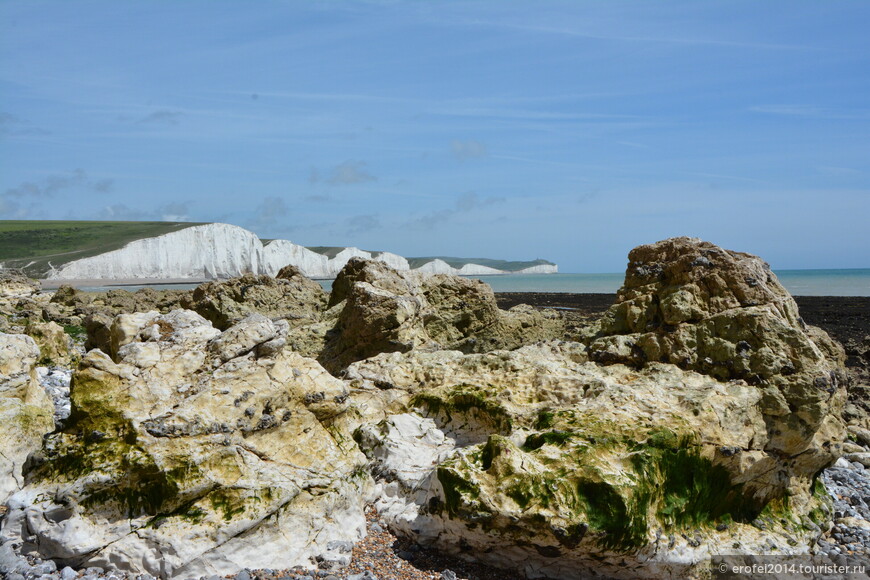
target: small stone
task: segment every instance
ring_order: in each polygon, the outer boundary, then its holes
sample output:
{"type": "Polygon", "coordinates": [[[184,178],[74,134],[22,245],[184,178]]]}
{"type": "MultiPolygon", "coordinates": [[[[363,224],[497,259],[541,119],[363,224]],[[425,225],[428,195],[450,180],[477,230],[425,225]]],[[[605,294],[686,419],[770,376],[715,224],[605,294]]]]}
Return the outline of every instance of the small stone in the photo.
{"type": "Polygon", "coordinates": [[[46,560],[36,565],[31,569],[31,573],[34,574],[44,575],[51,574],[57,571],[57,566],[53,560],[46,560]]]}
{"type": "Polygon", "coordinates": [[[235,575],[235,580],[253,580],[250,570],[246,569],[244,569],[239,572],[235,575]]]}
{"type": "Polygon", "coordinates": [[[456,573],[449,569],[444,569],[446,570],[442,571],[440,576],[441,580],[457,580],[457,576],[456,573]]]}
{"type": "Polygon", "coordinates": [[[353,542],[349,541],[331,541],[327,543],[327,550],[333,551],[337,551],[341,553],[348,553],[352,552],[354,546],[353,542]]]}
{"type": "Polygon", "coordinates": [[[61,580],[73,580],[78,576],[77,572],[70,567],[66,565],[60,572],[60,576],[61,580]]]}

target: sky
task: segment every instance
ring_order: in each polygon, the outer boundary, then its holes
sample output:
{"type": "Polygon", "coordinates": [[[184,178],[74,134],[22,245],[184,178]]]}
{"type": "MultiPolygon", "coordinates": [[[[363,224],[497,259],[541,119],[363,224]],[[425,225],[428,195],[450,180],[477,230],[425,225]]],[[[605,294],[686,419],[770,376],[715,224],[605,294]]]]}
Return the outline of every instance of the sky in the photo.
{"type": "Polygon", "coordinates": [[[0,1],[0,219],[45,219],[219,221],[242,226],[265,238],[284,238],[303,245],[353,246],[414,256],[445,256],[555,261],[563,272],[623,272],[630,248],[677,235],[700,237],[727,248],[760,255],[775,268],[870,268],[870,2],[541,0],[341,1],[0,1]]]}

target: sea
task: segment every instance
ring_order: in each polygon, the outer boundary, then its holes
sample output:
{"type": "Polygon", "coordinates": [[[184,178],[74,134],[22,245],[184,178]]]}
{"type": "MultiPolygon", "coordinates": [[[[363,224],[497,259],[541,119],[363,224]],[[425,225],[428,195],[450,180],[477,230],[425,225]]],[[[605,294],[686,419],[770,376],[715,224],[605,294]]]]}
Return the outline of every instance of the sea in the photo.
{"type": "MultiPolygon", "coordinates": [[[[521,274],[471,277],[482,280],[491,286],[495,292],[547,292],[570,293],[615,293],[623,283],[624,273],[560,273],[558,274],[521,274]]],[[[870,268],[859,269],[774,270],[777,278],[792,295],[801,296],[870,296],[870,268]]],[[[127,285],[122,288],[134,291],[145,286],[157,289],[192,289],[198,284],[155,284],[153,285],[127,285]]],[[[85,291],[106,291],[113,286],[82,287],[85,291]]],[[[331,290],[332,280],[317,281],[327,290],[331,290]]]]}

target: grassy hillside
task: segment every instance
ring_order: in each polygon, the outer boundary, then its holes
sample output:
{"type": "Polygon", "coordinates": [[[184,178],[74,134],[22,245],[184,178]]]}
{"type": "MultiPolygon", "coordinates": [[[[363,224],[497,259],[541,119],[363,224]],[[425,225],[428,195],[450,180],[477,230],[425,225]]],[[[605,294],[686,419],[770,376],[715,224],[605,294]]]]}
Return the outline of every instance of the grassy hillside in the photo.
{"type": "Polygon", "coordinates": [[[52,266],[56,266],[75,260],[96,255],[120,248],[134,240],[157,236],[201,224],[189,222],[119,222],[97,221],[0,221],[0,263],[9,268],[21,268],[30,276],[43,277],[52,266]]]}
{"type": "Polygon", "coordinates": [[[324,255],[328,258],[332,259],[341,251],[345,249],[345,247],[318,246],[310,246],[312,247],[307,247],[307,249],[319,254],[324,255]]]}
{"type": "Polygon", "coordinates": [[[538,265],[555,265],[547,260],[539,259],[532,261],[511,261],[482,258],[460,258],[452,257],[434,256],[432,257],[422,257],[408,258],[411,268],[417,268],[428,262],[439,259],[445,262],[455,268],[460,268],[464,265],[469,263],[476,264],[510,272],[518,271],[530,267],[538,265]]]}
{"type": "MultiPolygon", "coordinates": [[[[0,262],[4,267],[22,269],[31,277],[44,278],[52,266],[56,267],[71,261],[93,256],[120,248],[130,242],[143,238],[154,237],[193,226],[204,224],[189,222],[125,222],[91,221],[0,221],[0,262]]],[[[506,271],[515,271],[535,265],[552,263],[545,260],[525,261],[509,261],[480,258],[430,257],[408,258],[413,269],[437,258],[456,268],[461,268],[464,264],[473,263],[506,271]]],[[[344,247],[315,246],[307,248],[333,259],[344,247]]],[[[371,252],[376,256],[382,252],[371,252]]]]}

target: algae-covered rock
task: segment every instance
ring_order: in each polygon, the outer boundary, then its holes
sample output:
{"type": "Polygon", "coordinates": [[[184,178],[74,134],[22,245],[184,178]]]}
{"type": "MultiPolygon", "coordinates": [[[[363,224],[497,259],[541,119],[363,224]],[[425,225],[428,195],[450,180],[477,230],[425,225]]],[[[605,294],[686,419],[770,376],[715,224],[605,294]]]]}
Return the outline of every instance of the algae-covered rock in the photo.
{"type": "Polygon", "coordinates": [[[223,282],[209,282],[198,287],[185,303],[185,307],[196,311],[209,320],[218,328],[225,329],[252,313],[258,313],[269,317],[286,319],[293,327],[318,321],[327,301],[327,294],[319,284],[305,277],[294,266],[286,266],[273,278],[269,276],[249,274],[223,282]]]}
{"type": "MultiPolygon", "coordinates": [[[[616,304],[607,312],[590,344],[590,358],[605,363],[625,363],[640,367],[651,362],[666,362],[723,380],[744,380],[763,394],[762,406],[769,435],[766,451],[790,456],[795,474],[814,474],[837,459],[837,443],[844,439],[844,428],[840,417],[845,399],[844,351],[821,330],[806,325],[800,318],[796,304],[760,257],[724,250],[708,242],[690,238],[675,238],[631,250],[624,286],[619,291],[616,304]]],[[[806,485],[786,485],[798,495],[792,503],[807,500],[806,485]]]]}
{"type": "MultiPolygon", "coordinates": [[[[12,319],[13,324],[19,320],[37,319],[41,306],[38,301],[40,286],[40,282],[29,278],[19,271],[0,268],[0,316],[12,319]]],[[[3,325],[8,327],[10,320],[5,320],[3,325]]]]}
{"type": "MultiPolygon", "coordinates": [[[[762,392],[741,380],[727,383],[668,364],[653,363],[640,370],[620,364],[605,366],[586,360],[584,345],[555,342],[484,354],[449,352],[385,354],[349,366],[348,378],[389,390],[408,390],[419,415],[397,414],[377,424],[360,426],[356,436],[380,480],[380,512],[400,534],[455,554],[469,554],[495,565],[523,570],[529,577],[584,578],[593,573],[620,578],[690,576],[708,554],[731,549],[736,540],[750,554],[771,537],[786,544],[785,551],[806,551],[811,529],[804,527],[800,512],[789,512],[784,480],[811,487],[813,473],[795,474],[789,459],[767,452],[768,433],[761,407],[762,392]],[[759,518],[772,520],[765,533],[751,525],[759,518]],[[786,538],[801,540],[790,547],[786,538]]],[[[823,510],[816,499],[807,504],[823,510]]]]}
{"type": "Polygon", "coordinates": [[[39,347],[30,336],[0,333],[0,443],[0,502],[4,502],[10,494],[20,489],[24,482],[22,470],[28,455],[40,449],[43,436],[54,429],[53,404],[37,381],[35,367],[40,355],[39,347]]]}
{"type": "Polygon", "coordinates": [[[352,257],[335,281],[329,303],[330,308],[339,311],[335,326],[329,333],[324,350],[319,359],[326,367],[335,372],[343,371],[349,364],[381,353],[444,349],[468,352],[485,352],[497,349],[513,349],[529,343],[559,337],[564,333],[564,321],[555,313],[542,314],[527,307],[506,312],[498,309],[492,289],[481,281],[449,275],[431,275],[398,271],[381,262],[352,257]]]}
{"type": "Polygon", "coordinates": [[[340,370],[352,362],[364,359],[382,352],[406,352],[416,348],[435,346],[423,327],[422,321],[429,308],[418,287],[410,278],[382,263],[353,258],[339,275],[329,303],[339,312],[337,320],[319,360],[332,371],[340,370]]]}
{"type": "Polygon", "coordinates": [[[60,325],[54,322],[40,322],[32,321],[25,327],[25,333],[34,338],[40,349],[40,358],[38,362],[40,366],[58,366],[69,367],[76,363],[79,357],[72,344],[70,337],[60,325]]]}
{"type": "Polygon", "coordinates": [[[586,344],[548,341],[514,350],[471,354],[455,351],[384,353],[349,365],[345,376],[358,386],[407,393],[409,410],[357,428],[356,437],[380,485],[379,511],[400,534],[460,556],[469,555],[531,578],[642,577],[703,577],[711,553],[757,554],[770,552],[808,554],[819,526],[831,512],[815,481],[820,471],[842,454],[843,352],[822,332],[802,323],[794,302],[759,258],[723,250],[700,240],[680,238],[634,249],[619,300],[588,336],[586,344]]]}
{"type": "Polygon", "coordinates": [[[165,315],[118,316],[112,329],[124,327],[114,342],[114,360],[98,349],[87,353],[71,383],[72,413],[64,431],[49,437],[41,453],[30,460],[26,487],[11,498],[2,533],[23,543],[22,550],[69,565],[109,567],[168,578],[227,574],[242,568],[284,568],[294,565],[310,565],[329,552],[329,542],[358,540],[364,529],[362,492],[368,480],[361,468],[365,459],[357,450],[340,447],[322,422],[346,409],[347,387],[313,361],[285,349],[263,350],[254,342],[270,340],[275,331],[259,332],[272,321],[256,316],[222,334],[195,312],[178,310],[165,315]]]}

